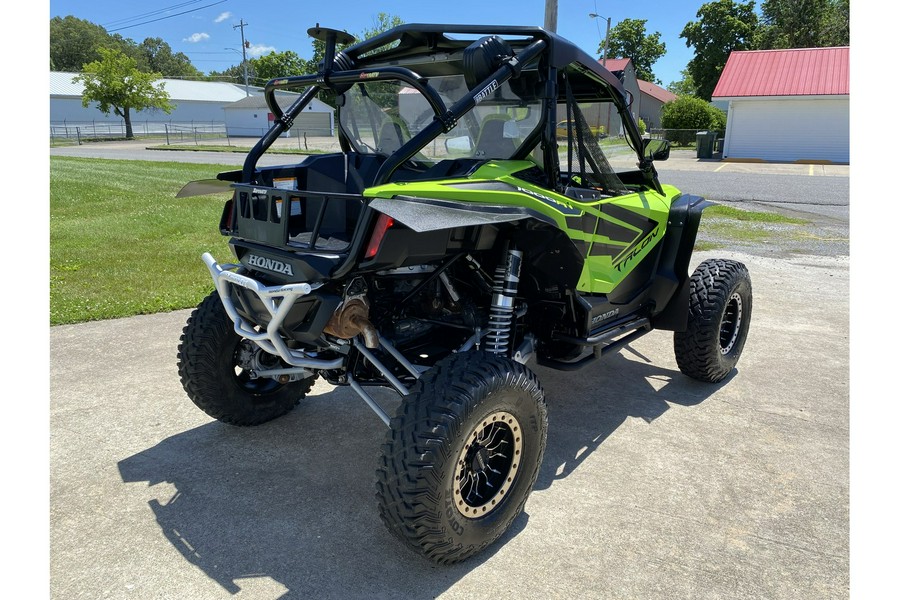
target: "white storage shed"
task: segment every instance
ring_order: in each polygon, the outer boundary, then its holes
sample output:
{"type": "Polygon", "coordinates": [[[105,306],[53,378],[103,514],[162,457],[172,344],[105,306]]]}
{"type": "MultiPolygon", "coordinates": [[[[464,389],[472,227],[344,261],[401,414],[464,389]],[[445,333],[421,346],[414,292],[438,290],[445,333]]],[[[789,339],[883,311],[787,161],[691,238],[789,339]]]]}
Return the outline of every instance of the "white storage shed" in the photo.
{"type": "Polygon", "coordinates": [[[732,52],[712,96],[712,101],[728,101],[728,116],[722,159],[848,164],[850,159],[849,110],[849,47],[732,52]]]}
{"type": "MultiPolygon", "coordinates": [[[[239,137],[260,137],[273,125],[274,115],[270,112],[264,96],[259,95],[244,98],[225,107],[224,118],[228,136],[239,137]]],[[[291,137],[306,134],[312,136],[332,136],[334,132],[334,109],[315,97],[294,121],[292,129],[284,135],[291,137]]],[[[283,111],[287,109],[300,95],[284,92],[276,92],[276,100],[283,111]]]]}

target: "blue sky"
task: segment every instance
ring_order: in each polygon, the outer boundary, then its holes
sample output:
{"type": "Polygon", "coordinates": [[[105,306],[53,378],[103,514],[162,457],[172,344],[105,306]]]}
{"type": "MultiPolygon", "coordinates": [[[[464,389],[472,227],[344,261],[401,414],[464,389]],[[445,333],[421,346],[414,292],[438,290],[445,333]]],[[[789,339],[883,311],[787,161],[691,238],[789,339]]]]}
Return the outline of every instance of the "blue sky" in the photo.
{"type": "MultiPolygon", "coordinates": [[[[242,20],[247,24],[245,35],[254,54],[276,51],[292,50],[307,59],[312,49],[306,30],[317,23],[355,33],[371,27],[378,12],[387,12],[409,22],[543,26],[545,0],[522,0],[515,2],[480,0],[456,0],[452,2],[389,0],[376,3],[364,0],[349,0],[312,2],[293,0],[204,0],[190,3],[186,0],[148,0],[139,3],[116,0],[50,0],[50,17],[71,15],[105,26],[109,31],[126,26],[117,33],[139,42],[148,37],[162,37],[176,51],[185,52],[200,71],[221,70],[240,62],[240,55],[226,48],[240,49],[240,30],[232,28],[242,20]],[[135,27],[127,26],[155,19],[161,19],[135,27]],[[190,10],[194,11],[169,18],[160,18],[190,10]],[[138,20],[124,20],[146,15],[138,20]]],[[[668,53],[654,65],[654,72],[665,85],[681,78],[680,72],[694,55],[678,36],[687,22],[694,20],[703,0],[672,1],[630,0],[559,0],[557,32],[591,53],[595,53],[605,32],[606,20],[589,18],[590,12],[611,18],[613,25],[626,18],[647,19],[647,32],[660,32],[668,53]]]]}

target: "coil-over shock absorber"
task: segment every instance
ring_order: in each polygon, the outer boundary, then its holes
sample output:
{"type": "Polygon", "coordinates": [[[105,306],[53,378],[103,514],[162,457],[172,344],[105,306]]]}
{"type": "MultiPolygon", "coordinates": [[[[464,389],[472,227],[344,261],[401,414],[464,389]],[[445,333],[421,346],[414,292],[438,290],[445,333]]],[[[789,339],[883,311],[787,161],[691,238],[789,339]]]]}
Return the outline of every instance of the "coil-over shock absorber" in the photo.
{"type": "Polygon", "coordinates": [[[493,286],[493,293],[485,344],[486,350],[493,353],[507,355],[509,349],[513,320],[515,312],[515,298],[517,293],[522,263],[523,251],[510,248],[506,253],[505,260],[500,262],[495,270],[493,286]]]}

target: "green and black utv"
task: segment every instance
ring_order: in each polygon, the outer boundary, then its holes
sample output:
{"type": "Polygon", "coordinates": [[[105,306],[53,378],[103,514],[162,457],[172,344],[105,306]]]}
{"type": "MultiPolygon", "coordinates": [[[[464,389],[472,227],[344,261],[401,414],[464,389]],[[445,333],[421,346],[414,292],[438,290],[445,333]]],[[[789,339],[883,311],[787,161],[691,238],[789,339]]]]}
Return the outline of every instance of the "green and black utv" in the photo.
{"type": "Polygon", "coordinates": [[[593,58],[560,36],[539,28],[407,24],[357,44],[345,33],[316,26],[308,32],[325,43],[325,56],[316,75],[287,76],[269,81],[264,92],[275,123],[248,154],[242,169],[219,174],[217,180],[187,184],[181,196],[231,189],[218,227],[229,239],[236,262],[224,265],[203,254],[216,288],[189,317],[178,351],[178,372],[188,396],[208,415],[232,425],[256,425],[286,414],[310,391],[316,378],[353,389],[389,427],[377,466],[376,495],[382,520],[398,539],[437,562],[448,563],[471,557],[499,538],[521,512],[537,477],[546,443],[547,421],[544,392],[528,362],[559,370],[577,370],[655,329],[674,330],[674,351],[680,371],[693,378],[716,383],[731,374],[747,337],[752,305],[751,283],[745,265],[729,260],[705,260],[690,277],[687,273],[705,200],[660,183],[653,162],[669,158],[668,141],[642,139],[623,83],[593,58]],[[308,156],[296,164],[260,168],[260,158],[316,98],[334,107],[339,152],[308,156]],[[365,390],[372,386],[390,387],[403,397],[392,416],[365,390]],[[287,109],[278,103],[286,91],[298,92],[287,109]]]}

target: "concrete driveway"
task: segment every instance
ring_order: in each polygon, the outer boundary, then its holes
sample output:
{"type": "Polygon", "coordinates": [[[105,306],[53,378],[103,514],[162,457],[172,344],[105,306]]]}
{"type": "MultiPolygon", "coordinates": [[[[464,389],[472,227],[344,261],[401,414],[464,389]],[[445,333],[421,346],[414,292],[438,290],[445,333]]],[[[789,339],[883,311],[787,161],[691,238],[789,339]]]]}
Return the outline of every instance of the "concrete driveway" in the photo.
{"type": "MultiPolygon", "coordinates": [[[[607,360],[573,374],[537,368],[549,400],[550,429],[547,452],[535,491],[509,533],[486,553],[459,565],[439,568],[402,548],[379,523],[374,498],[374,466],[385,426],[352,392],[322,383],[288,416],[257,428],[233,428],[211,420],[192,405],[179,384],[174,356],[187,311],[51,328],[51,371],[51,593],[54,598],[260,598],[791,598],[846,598],[849,594],[848,259],[798,256],[779,260],[715,253],[747,262],[753,279],[754,307],[750,336],[736,374],[723,384],[710,386],[689,380],[676,370],[669,332],[653,332],[607,360]]],[[[397,401],[386,391],[377,397],[392,409],[397,401]]]]}

